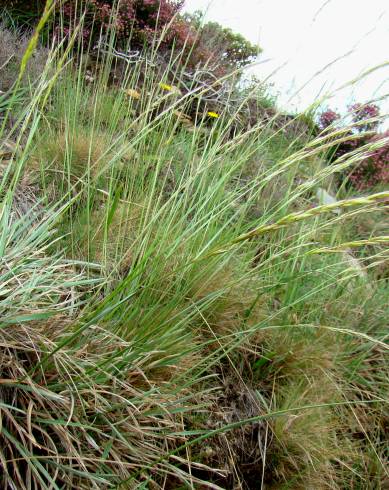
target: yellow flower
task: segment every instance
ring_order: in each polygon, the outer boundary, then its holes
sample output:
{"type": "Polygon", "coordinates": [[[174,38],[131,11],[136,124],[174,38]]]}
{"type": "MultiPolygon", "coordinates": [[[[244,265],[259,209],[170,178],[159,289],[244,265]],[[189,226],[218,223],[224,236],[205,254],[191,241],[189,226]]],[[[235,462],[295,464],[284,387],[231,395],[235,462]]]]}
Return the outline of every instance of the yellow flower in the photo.
{"type": "Polygon", "coordinates": [[[140,99],[141,95],[139,92],[133,89],[129,89],[124,92],[129,96],[135,99],[140,99]]]}
{"type": "Polygon", "coordinates": [[[218,113],[212,111],[208,111],[207,114],[210,117],[214,118],[218,118],[220,117],[218,113]]]}
{"type": "Polygon", "coordinates": [[[169,92],[169,95],[174,95],[181,96],[182,94],[180,90],[177,86],[170,85],[163,83],[159,83],[160,88],[161,88],[166,91],[169,92]]]}
{"type": "Polygon", "coordinates": [[[162,89],[168,91],[172,91],[173,87],[170,85],[163,83],[161,83],[159,84],[162,89]]]}

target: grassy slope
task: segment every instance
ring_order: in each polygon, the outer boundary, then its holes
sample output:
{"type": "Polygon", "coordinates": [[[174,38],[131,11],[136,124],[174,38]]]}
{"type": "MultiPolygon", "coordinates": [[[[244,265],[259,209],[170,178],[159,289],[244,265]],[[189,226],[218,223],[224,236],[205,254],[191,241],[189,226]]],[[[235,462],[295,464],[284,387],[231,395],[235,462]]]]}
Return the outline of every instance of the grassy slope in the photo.
{"type": "MultiPolygon", "coordinates": [[[[323,167],[319,160],[325,141],[301,141],[261,125],[228,138],[235,116],[199,121],[193,132],[183,128],[168,103],[185,110],[185,101],[160,88],[153,72],[146,76],[140,101],[127,96],[124,90],[107,88],[104,74],[88,86],[83,71],[68,67],[60,73],[46,71],[20,114],[18,125],[3,126],[2,138],[18,140],[7,172],[3,172],[1,215],[1,342],[2,348],[0,402],[2,427],[0,460],[4,488],[198,488],[296,488],[385,488],[385,442],[387,435],[387,349],[385,343],[388,314],[388,283],[370,268],[361,271],[344,251],[316,254],[312,251],[355,239],[359,224],[376,212],[385,219],[387,211],[379,198],[345,207],[339,215],[324,207],[312,216],[317,186],[326,184],[337,167],[323,167]],[[28,193],[41,202],[27,214],[14,211],[28,193]],[[309,213],[301,220],[294,214],[303,210],[309,213]],[[265,227],[278,222],[274,230],[265,227]]],[[[364,265],[378,263],[381,268],[387,258],[386,248],[364,248],[364,265]]],[[[121,88],[139,89],[140,72],[134,66],[121,88]]]]}

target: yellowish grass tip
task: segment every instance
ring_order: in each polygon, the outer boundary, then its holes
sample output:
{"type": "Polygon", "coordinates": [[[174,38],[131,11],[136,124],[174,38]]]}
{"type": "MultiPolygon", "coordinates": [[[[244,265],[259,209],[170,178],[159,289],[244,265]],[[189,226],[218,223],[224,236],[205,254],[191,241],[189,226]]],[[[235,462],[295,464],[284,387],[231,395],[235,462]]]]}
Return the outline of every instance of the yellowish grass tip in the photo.
{"type": "Polygon", "coordinates": [[[139,92],[136,90],[133,89],[129,89],[124,92],[130,97],[139,100],[141,96],[140,92],[139,92]]]}

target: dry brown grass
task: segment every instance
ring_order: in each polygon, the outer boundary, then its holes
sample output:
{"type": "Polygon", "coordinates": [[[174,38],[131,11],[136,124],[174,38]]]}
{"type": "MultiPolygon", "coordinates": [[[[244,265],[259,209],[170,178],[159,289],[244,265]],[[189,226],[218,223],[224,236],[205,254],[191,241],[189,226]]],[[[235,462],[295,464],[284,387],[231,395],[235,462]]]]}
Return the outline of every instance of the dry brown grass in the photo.
{"type": "MultiPolygon", "coordinates": [[[[29,35],[16,32],[6,28],[0,24],[0,90],[4,92],[8,91],[17,80],[21,61],[29,41],[29,35]]],[[[47,61],[48,50],[42,47],[38,47],[35,51],[28,63],[25,76],[25,83],[32,82],[38,79],[42,73],[47,61]]]]}
{"type": "Polygon", "coordinates": [[[110,148],[110,142],[105,133],[83,129],[77,131],[73,131],[62,127],[57,133],[46,135],[38,142],[35,153],[37,161],[35,165],[39,165],[39,169],[44,172],[47,180],[52,180],[57,187],[59,184],[66,185],[76,186],[77,183],[84,186],[89,179],[93,179],[101,172],[108,168],[112,159],[112,151],[110,148]]]}
{"type": "Polygon", "coordinates": [[[1,488],[43,488],[51,483],[70,489],[110,488],[113,484],[132,477],[139,481],[145,478],[145,466],[152,464],[154,477],[157,481],[171,470],[162,455],[184,440],[178,436],[170,435],[182,429],[181,420],[163,407],[167,404],[173,406],[181,402],[169,391],[163,393],[162,383],[146,377],[148,360],[124,364],[120,358],[113,357],[120,370],[112,377],[112,369],[97,368],[114,353],[125,352],[132,346],[97,326],[84,331],[75,348],[67,347],[45,359],[69,326],[69,318],[59,316],[46,323],[2,329],[0,338],[1,358],[0,370],[1,374],[0,395],[2,428],[1,435],[0,463],[2,467],[1,488]],[[99,475],[102,464],[105,468],[105,477],[99,475]],[[87,374],[92,368],[93,376],[87,374]]]}

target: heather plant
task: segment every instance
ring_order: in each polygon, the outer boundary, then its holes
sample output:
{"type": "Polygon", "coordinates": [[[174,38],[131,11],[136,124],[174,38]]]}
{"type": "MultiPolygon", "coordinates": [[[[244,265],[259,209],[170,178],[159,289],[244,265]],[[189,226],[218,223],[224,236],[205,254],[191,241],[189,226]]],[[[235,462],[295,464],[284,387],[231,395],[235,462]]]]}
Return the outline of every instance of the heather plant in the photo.
{"type": "Polygon", "coordinates": [[[189,28],[177,17],[184,3],[173,0],[126,0],[118,4],[113,1],[86,0],[82,2],[69,1],[64,4],[61,11],[65,27],[63,32],[68,35],[82,13],[84,17],[84,24],[82,30],[83,38],[93,43],[109,32],[114,33],[119,45],[125,47],[131,37],[131,48],[136,49],[142,48],[146,45],[150,45],[156,40],[161,39],[162,45],[171,47],[175,43],[179,48],[183,46],[189,34],[189,28]]]}
{"type": "Polygon", "coordinates": [[[325,130],[329,128],[329,126],[334,125],[335,122],[340,120],[340,114],[332,110],[328,109],[320,114],[318,123],[320,129],[325,130]]]}
{"type": "Polygon", "coordinates": [[[380,113],[379,108],[376,104],[365,104],[357,103],[349,106],[349,113],[351,113],[352,119],[355,124],[356,122],[356,131],[360,132],[365,131],[369,131],[377,129],[380,123],[379,117],[380,113]]]}
{"type": "MultiPolygon", "coordinates": [[[[83,16],[83,22],[78,34],[85,43],[94,46],[103,38],[114,35],[116,46],[126,52],[129,48],[133,51],[146,48],[152,48],[158,43],[158,53],[168,55],[171,51],[182,52],[181,59],[185,59],[184,65],[189,68],[202,67],[217,77],[236,71],[256,59],[261,50],[241,36],[215,22],[203,23],[200,13],[182,15],[183,0],[124,0],[118,3],[114,0],[82,0],[81,2],[74,0],[58,2],[54,24],[54,35],[59,38],[71,36],[79,19],[83,16]]],[[[45,1],[37,0],[25,6],[24,10],[30,12],[32,17],[43,11],[45,1]]],[[[7,0],[4,5],[14,15],[20,16],[23,2],[7,0]]]]}
{"type": "MultiPolygon", "coordinates": [[[[329,163],[335,162],[340,158],[350,155],[369,144],[378,144],[379,148],[371,152],[366,153],[348,174],[342,174],[340,182],[347,181],[356,189],[363,190],[388,183],[388,167],[389,163],[386,139],[387,139],[387,133],[381,134],[377,132],[381,120],[379,108],[376,104],[368,103],[365,104],[357,103],[352,105],[348,109],[348,115],[351,119],[351,124],[348,129],[342,132],[343,136],[341,143],[335,145],[326,152],[326,158],[329,163]]],[[[320,114],[318,122],[320,128],[324,134],[333,132],[342,127],[341,115],[331,110],[326,110],[320,114]]]]}
{"type": "Polygon", "coordinates": [[[364,190],[377,186],[384,186],[389,184],[389,132],[387,132],[373,136],[370,141],[379,145],[379,148],[374,150],[361,162],[357,166],[351,173],[349,179],[355,189],[364,190]]]}
{"type": "MultiPolygon", "coordinates": [[[[80,1],[72,0],[61,1],[56,3],[56,12],[52,23],[54,34],[57,38],[70,37],[82,16],[83,20],[82,26],[77,33],[85,43],[90,43],[92,47],[100,40],[108,35],[113,36],[117,46],[126,50],[130,46],[132,50],[142,49],[146,46],[152,47],[157,40],[159,47],[170,50],[174,48],[180,50],[185,46],[189,52],[194,43],[195,33],[189,24],[180,15],[183,5],[183,0],[124,0],[120,2],[113,0],[84,0],[80,1]]],[[[46,1],[42,0],[6,0],[3,6],[22,26],[26,18],[32,22],[37,20],[44,9],[46,1]]]]}

